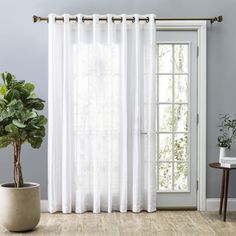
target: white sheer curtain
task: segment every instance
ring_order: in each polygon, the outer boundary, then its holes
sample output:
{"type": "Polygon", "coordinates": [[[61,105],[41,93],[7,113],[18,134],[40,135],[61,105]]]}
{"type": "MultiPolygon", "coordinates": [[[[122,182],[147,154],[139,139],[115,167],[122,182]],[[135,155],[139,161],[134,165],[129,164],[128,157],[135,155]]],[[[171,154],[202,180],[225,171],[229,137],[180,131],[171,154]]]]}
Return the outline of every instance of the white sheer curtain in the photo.
{"type": "Polygon", "coordinates": [[[122,17],[123,21],[112,21],[112,15],[106,15],[107,22],[99,21],[100,15],[93,15],[93,22],[83,21],[83,15],[72,16],[64,14],[64,22],[55,22],[56,15],[50,13],[49,20],[49,122],[48,147],[49,212],[61,211],[67,213],[74,211],[78,213],[89,211],[96,213],[103,211],[109,212],[116,210],[123,212],[130,210],[137,212],[144,210],[151,212],[156,210],[156,114],[156,39],[154,15],[135,16],[120,15],[115,17],[122,17]],[[77,17],[79,22],[70,22],[68,17],[77,17]],[[148,17],[149,21],[139,21],[139,17],[148,17]],[[126,21],[126,17],[134,17],[134,21],[126,21]]]}

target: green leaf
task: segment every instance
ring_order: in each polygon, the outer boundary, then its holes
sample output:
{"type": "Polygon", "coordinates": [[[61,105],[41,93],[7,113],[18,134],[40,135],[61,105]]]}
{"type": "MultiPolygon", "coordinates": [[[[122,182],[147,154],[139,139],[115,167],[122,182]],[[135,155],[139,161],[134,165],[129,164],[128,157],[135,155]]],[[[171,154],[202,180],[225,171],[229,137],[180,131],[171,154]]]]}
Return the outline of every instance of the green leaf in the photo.
{"type": "Polygon", "coordinates": [[[16,133],[18,132],[18,129],[14,124],[10,124],[6,126],[5,125],[5,129],[7,132],[16,133]]]}
{"type": "Polygon", "coordinates": [[[13,101],[9,101],[11,102],[7,104],[7,107],[13,106],[17,104],[19,102],[15,99],[11,100],[13,101]]]}
{"type": "Polygon", "coordinates": [[[41,129],[30,131],[32,132],[29,132],[28,136],[31,138],[39,138],[40,137],[41,138],[45,136],[45,128],[43,127],[39,128],[41,129]]]}
{"type": "Polygon", "coordinates": [[[13,124],[19,128],[24,128],[27,126],[20,121],[15,119],[11,122],[13,122],[13,124]]]}
{"type": "Polygon", "coordinates": [[[31,145],[31,147],[35,149],[40,148],[41,144],[42,144],[43,140],[42,138],[30,138],[32,137],[28,138],[27,140],[31,145]]]}
{"type": "Polygon", "coordinates": [[[22,100],[26,100],[30,94],[31,93],[27,90],[23,88],[20,88],[19,90],[20,96],[22,100]]]}
{"type": "Polygon", "coordinates": [[[20,92],[18,90],[12,89],[10,90],[8,90],[4,98],[9,101],[13,100],[14,99],[20,99],[20,92]]]}
{"type": "Polygon", "coordinates": [[[35,104],[33,108],[37,110],[43,110],[44,108],[44,104],[42,103],[39,103],[35,104]]]}
{"type": "Polygon", "coordinates": [[[7,72],[4,72],[1,74],[5,85],[9,86],[12,82],[13,81],[15,81],[15,76],[7,72]]]}
{"type": "Polygon", "coordinates": [[[33,125],[31,126],[37,130],[39,130],[41,128],[35,125],[33,125]]]}
{"type": "Polygon", "coordinates": [[[0,148],[3,148],[9,145],[9,143],[10,145],[12,141],[10,137],[8,136],[4,136],[0,137],[0,148]]]}
{"type": "Polygon", "coordinates": [[[0,93],[2,96],[6,96],[5,95],[7,91],[8,90],[6,85],[2,85],[0,88],[0,93]]]}
{"type": "Polygon", "coordinates": [[[47,122],[47,118],[45,117],[46,116],[40,115],[37,123],[35,124],[38,126],[44,126],[47,122]]]}
{"type": "Polygon", "coordinates": [[[30,83],[25,83],[24,86],[24,87],[30,94],[35,88],[36,87],[32,84],[30,83]]]}
{"type": "Polygon", "coordinates": [[[9,133],[8,136],[12,137],[14,139],[19,139],[19,130],[14,124],[10,124],[6,126],[5,125],[5,130],[9,133]]]}
{"type": "Polygon", "coordinates": [[[4,99],[0,99],[0,107],[5,107],[6,105],[6,101],[4,99]]]}
{"type": "Polygon", "coordinates": [[[25,80],[19,80],[15,82],[17,83],[15,84],[21,84],[21,85],[25,83],[25,80]]]}
{"type": "Polygon", "coordinates": [[[11,109],[8,109],[7,107],[7,109],[1,112],[0,115],[0,122],[6,119],[11,117],[15,114],[15,110],[11,109]]]}
{"type": "Polygon", "coordinates": [[[36,117],[37,117],[37,113],[35,112],[28,112],[28,110],[25,116],[25,121],[30,120],[28,119],[32,119],[36,117]]]}
{"type": "Polygon", "coordinates": [[[20,138],[22,142],[26,142],[25,141],[27,137],[27,132],[23,130],[20,134],[20,138]]]}
{"type": "Polygon", "coordinates": [[[35,93],[31,93],[29,97],[27,98],[30,99],[35,99],[36,98],[36,94],[35,93]]]}
{"type": "Polygon", "coordinates": [[[39,110],[43,110],[44,106],[43,101],[44,103],[44,100],[37,98],[29,98],[31,99],[27,99],[27,103],[29,107],[29,108],[39,110]]]}
{"type": "Polygon", "coordinates": [[[33,103],[31,104],[36,103],[40,103],[45,102],[45,101],[39,98],[28,98],[28,103],[33,103]]]}
{"type": "Polygon", "coordinates": [[[8,109],[7,107],[8,110],[14,109],[16,113],[17,112],[23,112],[24,108],[24,105],[21,100],[18,100],[16,104],[12,106],[11,105],[8,109]]]}

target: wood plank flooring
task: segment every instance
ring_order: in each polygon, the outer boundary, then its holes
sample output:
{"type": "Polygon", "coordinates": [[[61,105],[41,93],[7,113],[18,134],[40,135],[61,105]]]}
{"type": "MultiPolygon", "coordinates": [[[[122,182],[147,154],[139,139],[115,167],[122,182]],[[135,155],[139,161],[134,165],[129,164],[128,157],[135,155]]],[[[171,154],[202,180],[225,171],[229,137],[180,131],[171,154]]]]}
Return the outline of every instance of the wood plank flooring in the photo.
{"type": "Polygon", "coordinates": [[[32,232],[24,233],[12,233],[8,232],[1,227],[0,228],[0,235],[49,235],[80,236],[84,235],[89,236],[107,236],[105,235],[114,236],[118,235],[121,236],[147,236],[151,235],[166,236],[179,235],[186,236],[197,235],[195,236],[207,235],[214,236],[212,235],[227,236],[236,235],[236,213],[228,213],[227,218],[227,222],[223,222],[221,217],[215,212],[180,211],[158,211],[154,213],[147,213],[143,212],[138,214],[132,213],[117,213],[119,212],[108,214],[109,213],[94,214],[90,213],[78,214],[49,214],[45,213],[41,214],[41,220],[39,226],[32,232]]]}

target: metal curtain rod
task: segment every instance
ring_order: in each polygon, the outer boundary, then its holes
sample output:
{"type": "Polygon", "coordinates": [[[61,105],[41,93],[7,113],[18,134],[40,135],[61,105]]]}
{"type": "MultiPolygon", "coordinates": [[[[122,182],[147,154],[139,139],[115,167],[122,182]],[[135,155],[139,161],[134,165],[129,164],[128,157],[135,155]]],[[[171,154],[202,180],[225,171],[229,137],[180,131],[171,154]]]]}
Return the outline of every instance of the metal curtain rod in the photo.
{"type": "MultiPolygon", "coordinates": [[[[223,20],[223,16],[219,16],[215,17],[208,17],[190,18],[155,18],[155,21],[170,21],[185,20],[183,21],[190,20],[201,20],[210,21],[211,24],[215,22],[222,22],[223,20]]],[[[47,22],[49,21],[48,17],[33,16],[33,21],[34,23],[43,21],[47,22]]],[[[121,21],[122,23],[123,18],[121,17],[112,17],[112,21],[121,21]]],[[[93,18],[91,17],[82,17],[82,21],[93,21],[93,18]]],[[[64,17],[55,17],[55,21],[64,21],[64,17]]],[[[148,22],[149,21],[149,17],[145,17],[147,18],[139,18],[139,21],[144,21],[148,22]]],[[[73,21],[77,22],[78,20],[78,18],[76,17],[72,17],[68,19],[71,21],[73,21]]],[[[132,17],[130,18],[126,18],[127,21],[131,21],[134,22],[136,18],[132,17]]],[[[107,21],[107,17],[101,17],[103,18],[99,18],[99,21],[107,21]]]]}

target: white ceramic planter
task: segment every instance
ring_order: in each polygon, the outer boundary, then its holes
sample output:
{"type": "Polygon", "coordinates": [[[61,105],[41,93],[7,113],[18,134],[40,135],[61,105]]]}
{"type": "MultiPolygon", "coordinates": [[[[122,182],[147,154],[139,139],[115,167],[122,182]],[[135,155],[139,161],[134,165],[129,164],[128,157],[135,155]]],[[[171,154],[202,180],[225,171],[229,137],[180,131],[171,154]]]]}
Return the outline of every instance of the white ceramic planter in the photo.
{"type": "Polygon", "coordinates": [[[219,152],[220,150],[219,157],[219,163],[221,163],[221,160],[222,158],[227,156],[227,150],[229,150],[225,147],[220,147],[220,148],[219,152]]]}
{"type": "Polygon", "coordinates": [[[28,231],[34,229],[37,225],[40,219],[40,185],[35,183],[25,183],[23,188],[15,188],[13,183],[0,184],[0,224],[8,230],[18,232],[24,231],[28,231]]]}

